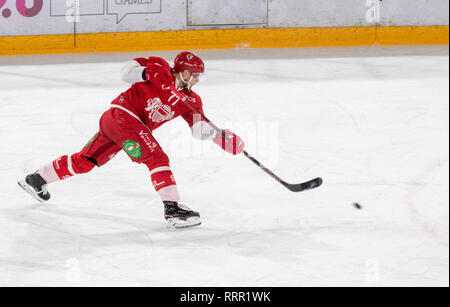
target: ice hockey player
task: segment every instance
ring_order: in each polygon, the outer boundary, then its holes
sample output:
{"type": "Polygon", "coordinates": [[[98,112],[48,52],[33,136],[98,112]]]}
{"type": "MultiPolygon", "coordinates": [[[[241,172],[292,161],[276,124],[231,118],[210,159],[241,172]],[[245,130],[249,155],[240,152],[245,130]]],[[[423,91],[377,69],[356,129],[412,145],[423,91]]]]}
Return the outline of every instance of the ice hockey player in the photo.
{"type": "Polygon", "coordinates": [[[164,124],[180,116],[188,123],[194,137],[203,140],[212,140],[224,150],[234,155],[241,154],[244,144],[240,137],[228,130],[218,131],[211,126],[203,111],[202,100],[191,88],[199,82],[200,76],[204,71],[204,62],[192,52],[182,52],[176,56],[173,69],[164,59],[158,57],[138,58],[127,63],[122,72],[122,79],[133,85],[111,102],[111,108],[102,115],[99,125],[99,130],[80,152],[70,155],[63,155],[52,162],[43,166],[36,172],[28,175],[25,179],[18,182],[21,187],[39,201],[44,202],[51,198],[46,185],[77,175],[90,172],[95,166],[102,167],[121,150],[125,151],[133,162],[144,164],[148,167],[152,183],[164,205],[165,218],[170,227],[181,228],[201,225],[200,214],[179,203],[180,198],[175,180],[171,170],[168,157],[153,136],[152,132],[164,124]]]}

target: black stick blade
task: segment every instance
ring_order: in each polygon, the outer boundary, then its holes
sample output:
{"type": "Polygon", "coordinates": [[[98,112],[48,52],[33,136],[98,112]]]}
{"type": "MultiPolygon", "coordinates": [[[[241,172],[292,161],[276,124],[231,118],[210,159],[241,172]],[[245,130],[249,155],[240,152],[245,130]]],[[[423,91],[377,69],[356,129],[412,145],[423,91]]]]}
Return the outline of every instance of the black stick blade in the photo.
{"type": "Polygon", "coordinates": [[[323,182],[322,178],[318,177],[319,178],[316,178],[307,182],[302,183],[298,184],[293,184],[283,183],[283,185],[291,191],[294,192],[300,192],[317,188],[321,186],[323,182]]]}

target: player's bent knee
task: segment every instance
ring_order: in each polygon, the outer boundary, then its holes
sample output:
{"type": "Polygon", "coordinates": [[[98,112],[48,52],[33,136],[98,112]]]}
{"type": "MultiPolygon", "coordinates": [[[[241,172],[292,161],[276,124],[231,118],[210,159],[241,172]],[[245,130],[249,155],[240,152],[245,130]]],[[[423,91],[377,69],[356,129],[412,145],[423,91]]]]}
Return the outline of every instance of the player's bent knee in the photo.
{"type": "Polygon", "coordinates": [[[96,160],[85,155],[80,153],[78,153],[71,156],[72,164],[73,171],[77,174],[81,174],[90,172],[97,164],[96,160]]]}

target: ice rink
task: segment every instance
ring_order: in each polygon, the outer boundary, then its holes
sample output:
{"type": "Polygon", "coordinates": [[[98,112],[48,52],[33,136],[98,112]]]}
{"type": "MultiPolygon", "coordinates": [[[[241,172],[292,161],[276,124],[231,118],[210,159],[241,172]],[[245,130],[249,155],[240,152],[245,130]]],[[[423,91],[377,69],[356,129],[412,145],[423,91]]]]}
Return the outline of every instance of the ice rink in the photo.
{"type": "Polygon", "coordinates": [[[63,154],[77,153],[97,131],[99,117],[128,85],[120,80],[120,70],[125,62],[137,56],[162,56],[171,63],[177,52],[18,56],[0,56],[0,286],[449,286],[449,61],[448,46],[428,47],[385,47],[234,50],[222,51],[199,51],[206,64],[207,72],[195,89],[203,99],[205,112],[219,127],[231,129],[244,138],[248,151],[289,182],[297,183],[320,176],[324,179],[323,187],[302,193],[292,193],[264,173],[243,156],[234,157],[224,153],[214,144],[194,140],[186,123],[180,117],[155,131],[155,136],[171,159],[172,166],[184,203],[201,213],[203,225],[194,229],[174,231],[166,228],[162,205],[151,184],[147,167],[132,163],[123,151],[103,168],[48,186],[53,198],[46,204],[39,204],[17,185],[17,180],[63,154]],[[361,203],[363,210],[356,210],[353,202],[361,203]]]}

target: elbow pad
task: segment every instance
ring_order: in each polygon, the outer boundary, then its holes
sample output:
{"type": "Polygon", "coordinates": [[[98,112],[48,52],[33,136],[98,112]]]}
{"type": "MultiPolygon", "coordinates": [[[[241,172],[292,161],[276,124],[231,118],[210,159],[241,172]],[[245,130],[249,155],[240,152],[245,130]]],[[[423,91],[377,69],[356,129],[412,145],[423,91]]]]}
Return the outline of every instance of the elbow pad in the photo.
{"type": "Polygon", "coordinates": [[[133,60],[126,63],[121,72],[121,79],[125,82],[133,84],[137,82],[142,82],[146,80],[142,77],[144,76],[145,67],[142,67],[137,61],[133,60]]]}
{"type": "Polygon", "coordinates": [[[215,138],[217,134],[217,131],[205,121],[199,121],[192,126],[191,129],[193,137],[199,140],[211,140],[215,138]]]}

